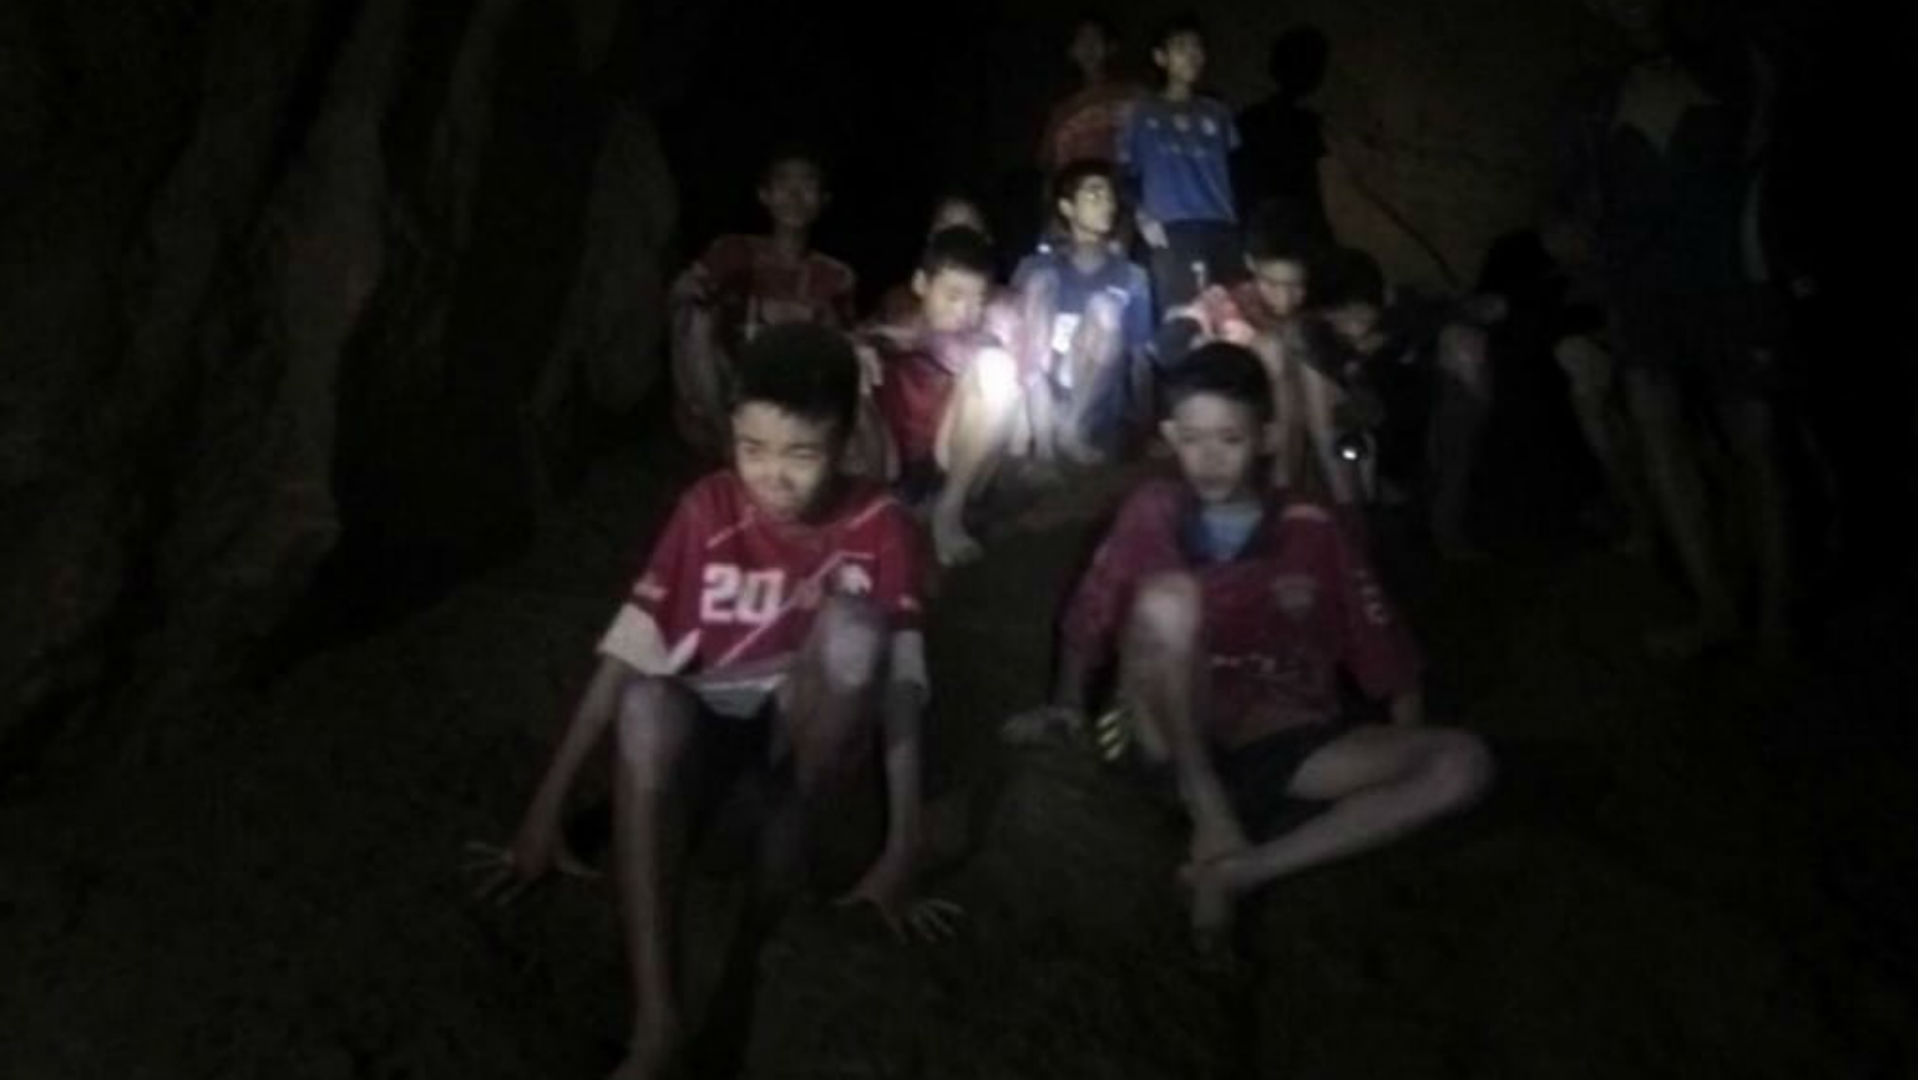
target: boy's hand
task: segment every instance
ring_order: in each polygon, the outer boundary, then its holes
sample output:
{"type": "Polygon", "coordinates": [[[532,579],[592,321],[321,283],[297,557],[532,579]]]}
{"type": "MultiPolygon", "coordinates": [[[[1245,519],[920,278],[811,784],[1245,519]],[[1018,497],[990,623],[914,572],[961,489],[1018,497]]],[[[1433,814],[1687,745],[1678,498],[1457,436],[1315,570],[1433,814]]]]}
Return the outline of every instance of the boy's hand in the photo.
{"type": "Polygon", "coordinates": [[[1168,247],[1168,238],[1163,224],[1155,218],[1142,214],[1137,216],[1136,220],[1141,236],[1150,247],[1161,249],[1168,247]]]}
{"type": "Polygon", "coordinates": [[[1072,740],[1084,736],[1086,721],[1082,710],[1066,704],[1051,704],[1016,714],[1003,723],[1001,730],[1001,741],[1011,745],[1033,745],[1055,740],[1072,740]]]}
{"type": "Polygon", "coordinates": [[[896,939],[902,942],[915,938],[925,941],[948,940],[957,934],[959,920],[965,916],[959,905],[947,900],[909,896],[910,858],[884,852],[855,887],[837,901],[838,906],[849,906],[862,903],[871,904],[878,912],[896,939]]]}
{"type": "Polygon", "coordinates": [[[599,872],[586,865],[571,849],[557,829],[523,829],[510,846],[502,847],[471,840],[464,846],[468,856],[466,871],[481,878],[472,896],[480,900],[490,899],[503,906],[514,901],[534,884],[556,869],[566,876],[582,879],[599,878],[599,872]]]}
{"type": "Polygon", "coordinates": [[[696,263],[685,271],[676,279],[669,292],[669,303],[680,304],[691,303],[696,304],[705,303],[710,299],[712,291],[711,277],[704,266],[696,263]]]}

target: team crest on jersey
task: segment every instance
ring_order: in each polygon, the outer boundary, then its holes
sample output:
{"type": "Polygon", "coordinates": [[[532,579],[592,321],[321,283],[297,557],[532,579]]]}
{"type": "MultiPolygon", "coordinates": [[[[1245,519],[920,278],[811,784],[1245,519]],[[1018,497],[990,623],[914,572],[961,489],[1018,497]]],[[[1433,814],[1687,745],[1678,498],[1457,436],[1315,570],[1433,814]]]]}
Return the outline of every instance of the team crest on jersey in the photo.
{"type": "Polygon", "coordinates": [[[1172,120],[1174,127],[1179,131],[1184,133],[1189,129],[1191,122],[1187,116],[1183,115],[1175,115],[1172,120]]]}
{"type": "Polygon", "coordinates": [[[1296,620],[1304,618],[1311,612],[1316,598],[1317,586],[1312,577],[1298,574],[1281,574],[1274,579],[1272,587],[1276,602],[1284,614],[1296,620]]]}
{"type": "Polygon", "coordinates": [[[1218,134],[1218,126],[1212,118],[1203,118],[1200,123],[1201,129],[1206,136],[1212,137],[1218,134]]]}
{"type": "Polygon", "coordinates": [[[865,596],[873,591],[873,579],[864,567],[856,563],[848,562],[837,567],[832,574],[832,589],[837,594],[853,596],[865,596]]]}

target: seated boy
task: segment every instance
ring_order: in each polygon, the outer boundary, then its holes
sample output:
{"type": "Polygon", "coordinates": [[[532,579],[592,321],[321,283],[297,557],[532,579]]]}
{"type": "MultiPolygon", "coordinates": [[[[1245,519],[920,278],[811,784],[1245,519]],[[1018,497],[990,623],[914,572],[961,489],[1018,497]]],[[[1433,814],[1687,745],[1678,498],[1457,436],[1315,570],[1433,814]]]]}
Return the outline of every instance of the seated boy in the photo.
{"type": "MultiPolygon", "coordinates": [[[[927,239],[946,229],[956,227],[970,228],[992,240],[993,233],[979,204],[969,196],[950,192],[936,201],[926,234],[927,239]]],[[[898,325],[912,321],[920,311],[921,302],[908,281],[896,283],[883,293],[873,313],[873,322],[884,325],[898,325]]]]}
{"type": "Polygon", "coordinates": [[[1168,374],[1163,432],[1177,456],[1181,478],[1149,481],[1129,497],[1070,601],[1063,623],[1056,701],[1078,719],[1088,709],[1091,678],[1118,653],[1118,709],[1102,715],[1097,733],[1110,758],[1134,747],[1147,763],[1168,767],[1193,827],[1183,879],[1191,888],[1193,928],[1204,938],[1225,928],[1236,896],[1285,874],[1381,844],[1474,800],[1491,778],[1490,756],[1475,735],[1423,726],[1418,654],[1359,551],[1327,510],[1269,487],[1260,460],[1272,443],[1271,394],[1262,363],[1243,347],[1217,341],[1195,351],[1168,374]],[[1355,726],[1339,715],[1338,668],[1345,668],[1369,696],[1389,702],[1392,724],[1355,726]],[[1291,829],[1272,831],[1297,803],[1318,804],[1319,812],[1291,829]]]}
{"type": "Polygon", "coordinates": [[[1128,408],[1133,366],[1149,342],[1153,323],[1146,272],[1113,250],[1112,240],[1119,206],[1117,188],[1109,165],[1087,159],[1070,165],[1057,176],[1054,208],[1064,228],[1060,242],[1025,258],[1015,272],[1013,286],[1019,296],[1020,328],[1018,347],[1034,454],[1045,461],[1056,447],[1080,463],[1098,462],[1115,442],[1128,408]]]}
{"type": "Polygon", "coordinates": [[[729,446],[728,391],[732,356],[763,327],[805,321],[838,327],[851,326],[856,278],[849,266],[809,248],[810,231],[828,202],[823,168],[815,157],[800,149],[782,149],[774,153],[762,175],[757,195],[773,224],[768,235],[721,235],[675,283],[669,297],[672,321],[672,369],[677,390],[676,417],[683,435],[694,446],[721,454],[729,446]]]}
{"type": "Polygon", "coordinates": [[[1273,407],[1278,440],[1274,456],[1274,484],[1285,488],[1299,482],[1300,376],[1294,369],[1309,355],[1306,345],[1307,322],[1306,299],[1319,245],[1312,232],[1283,210],[1264,213],[1249,234],[1245,259],[1250,278],[1233,286],[1211,285],[1190,304],[1170,311],[1157,336],[1157,354],[1163,366],[1173,366],[1193,348],[1210,341],[1224,341],[1250,347],[1266,366],[1274,394],[1273,407]]]}
{"type": "Polygon", "coordinates": [[[965,563],[980,556],[980,544],[968,533],[963,518],[968,502],[983,491],[995,468],[1018,436],[1021,420],[1019,379],[1012,357],[999,338],[984,327],[993,266],[990,241],[974,229],[954,226],[932,236],[911,284],[921,307],[907,322],[870,328],[861,334],[875,401],[890,437],[900,485],[914,500],[932,492],[929,525],[938,559],[947,566],[965,563]]]}
{"type": "Polygon", "coordinates": [[[1389,303],[1379,266],[1363,252],[1349,249],[1336,252],[1325,267],[1325,287],[1316,289],[1319,317],[1308,324],[1298,371],[1304,424],[1334,501],[1346,504],[1372,498],[1379,476],[1425,487],[1432,538],[1443,555],[1452,558],[1475,555],[1466,527],[1468,489],[1482,431],[1492,402],[1487,326],[1504,318],[1505,305],[1498,297],[1476,295],[1462,300],[1403,291],[1389,303]]]}
{"type": "Polygon", "coordinates": [[[874,744],[883,743],[889,819],[885,846],[848,897],[873,903],[896,929],[903,917],[923,931],[941,912],[908,904],[920,816],[920,720],[928,693],[919,628],[919,530],[905,510],[878,486],[843,479],[836,470],[858,395],[857,359],[843,336],[824,328],[784,325],[759,334],[740,354],[732,409],[733,467],[700,480],[680,501],[629,598],[599,645],[601,660],[508,849],[482,849],[497,868],[483,889],[512,895],[552,869],[582,872],[562,834],[563,805],[578,771],[610,731],[613,751],[613,859],[634,998],[631,1057],[616,1076],[654,1077],[674,1053],[679,1034],[668,959],[669,900],[676,876],[669,854],[681,846],[689,774],[728,765],[765,768],[788,780],[763,837],[763,869],[774,883],[791,888],[803,867],[809,822],[823,797],[863,774],[874,744]]]}

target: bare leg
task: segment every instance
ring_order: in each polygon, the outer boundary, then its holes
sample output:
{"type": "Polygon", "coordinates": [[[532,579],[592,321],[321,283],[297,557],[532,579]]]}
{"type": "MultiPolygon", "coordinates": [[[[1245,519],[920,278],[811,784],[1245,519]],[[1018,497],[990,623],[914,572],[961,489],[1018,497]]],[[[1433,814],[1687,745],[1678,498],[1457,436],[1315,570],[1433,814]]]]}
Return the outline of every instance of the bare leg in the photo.
{"type": "Polygon", "coordinates": [[[1494,775],[1492,760],[1479,738],[1465,731],[1379,725],[1358,728],[1323,746],[1303,763],[1288,786],[1290,796],[1333,803],[1326,810],[1279,837],[1212,863],[1191,865],[1183,872],[1190,882],[1216,887],[1234,895],[1302,869],[1381,846],[1430,821],[1473,803],[1486,788],[1494,775]]]}
{"type": "Polygon", "coordinates": [[[634,1011],[629,1056],[614,1075],[627,1080],[656,1076],[676,1049],[678,1020],[671,978],[668,854],[681,839],[667,829],[680,763],[685,759],[697,710],[692,694],[676,684],[660,679],[633,679],[623,691],[615,724],[614,818],[613,839],[620,910],[634,1001],[634,1011]]]}
{"type": "Polygon", "coordinates": [[[1652,490],[1699,605],[1699,612],[1692,624],[1648,636],[1650,648],[1675,657],[1693,655],[1735,634],[1737,623],[1735,607],[1714,552],[1704,490],[1683,424],[1677,390],[1670,378],[1643,371],[1629,372],[1629,396],[1633,418],[1641,437],[1652,490]]]}
{"type": "Polygon", "coordinates": [[[1791,584],[1791,565],[1784,506],[1785,496],[1777,451],[1773,408],[1762,400],[1747,400],[1723,405],[1723,424],[1729,434],[1738,466],[1742,499],[1748,515],[1746,525],[1759,579],[1759,635],[1764,648],[1783,651],[1789,638],[1787,613],[1791,584]]]}
{"type": "Polygon", "coordinates": [[[936,440],[935,457],[946,478],[932,509],[930,525],[937,555],[944,565],[959,565],[979,558],[981,544],[965,531],[963,516],[967,502],[983,488],[1010,441],[1021,399],[1013,357],[1001,349],[985,349],[973,360],[956,385],[936,440]]]}
{"type": "Polygon", "coordinates": [[[1021,288],[1019,325],[1012,344],[1019,370],[1030,373],[1024,394],[1031,454],[1040,464],[1052,464],[1056,455],[1056,428],[1059,422],[1053,407],[1051,384],[1045,373],[1050,372],[1054,361],[1052,350],[1053,328],[1057,313],[1058,279],[1053,271],[1044,269],[1031,274],[1021,288]]]}
{"type": "Polygon", "coordinates": [[[1273,482],[1278,488],[1293,489],[1298,476],[1302,454],[1301,443],[1305,430],[1304,416],[1293,366],[1294,362],[1276,334],[1262,333],[1255,337],[1251,347],[1267,370],[1272,389],[1275,436],[1273,482]]]}
{"type": "Polygon", "coordinates": [[[1632,465],[1620,419],[1611,402],[1613,360],[1604,348],[1585,336],[1570,336],[1554,344],[1555,359],[1568,377],[1569,399],[1583,438],[1602,470],[1611,500],[1627,517],[1627,533],[1621,544],[1622,551],[1643,552],[1650,543],[1649,513],[1643,488],[1632,465]]]}
{"type": "Polygon", "coordinates": [[[718,341],[718,325],[713,309],[703,305],[685,304],[674,313],[671,358],[672,373],[677,393],[675,415],[682,437],[695,448],[708,453],[723,452],[728,443],[725,421],[729,363],[718,341]]]}
{"type": "Polygon", "coordinates": [[[1205,659],[1199,585],[1189,574],[1177,573],[1152,577],[1140,585],[1131,611],[1123,648],[1121,679],[1124,697],[1139,711],[1141,746],[1150,757],[1170,762],[1193,825],[1189,856],[1196,861],[1208,861],[1245,848],[1246,840],[1213,765],[1200,723],[1205,659]]]}
{"type": "Polygon", "coordinates": [[[844,785],[866,762],[876,728],[878,690],[884,670],[886,631],[884,617],[870,603],[837,595],[825,601],[780,698],[780,747],[792,755],[794,786],[776,807],[768,821],[762,851],[762,869],[769,892],[776,898],[793,893],[804,876],[811,822],[816,818],[822,796],[844,785]]]}
{"type": "Polygon", "coordinates": [[[1122,307],[1110,295],[1100,294],[1090,299],[1065,359],[1071,373],[1072,386],[1067,409],[1059,421],[1060,442],[1065,453],[1080,464],[1096,464],[1106,457],[1087,437],[1087,419],[1089,410],[1101,393],[1113,393],[1106,380],[1120,375],[1116,368],[1122,349],[1121,325],[1122,307]]]}
{"type": "Polygon", "coordinates": [[[1429,433],[1429,459],[1434,483],[1430,511],[1430,527],[1437,547],[1445,558],[1469,558],[1477,554],[1467,531],[1468,496],[1480,437],[1490,406],[1491,392],[1486,335],[1480,328],[1455,323],[1442,330],[1438,345],[1440,375],[1439,396],[1429,433]]]}

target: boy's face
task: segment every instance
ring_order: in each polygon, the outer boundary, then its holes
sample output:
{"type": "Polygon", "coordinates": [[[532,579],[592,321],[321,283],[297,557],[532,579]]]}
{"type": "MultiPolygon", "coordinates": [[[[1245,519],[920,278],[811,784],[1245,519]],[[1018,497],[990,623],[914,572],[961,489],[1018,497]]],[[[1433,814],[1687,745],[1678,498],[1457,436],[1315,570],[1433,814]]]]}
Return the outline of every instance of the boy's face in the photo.
{"type": "Polygon", "coordinates": [[[1185,480],[1204,503],[1220,503],[1243,497],[1252,492],[1254,467],[1264,440],[1270,435],[1257,419],[1256,411],[1245,403],[1212,393],[1191,394],[1174,406],[1160,427],[1163,436],[1173,448],[1185,480]]]}
{"type": "Polygon", "coordinates": [[[1192,86],[1198,82],[1204,70],[1206,59],[1205,45],[1200,35],[1190,31],[1173,35],[1161,46],[1154,51],[1155,62],[1166,73],[1169,82],[1185,86],[1192,86]]]}
{"type": "Polygon", "coordinates": [[[1261,301],[1276,318],[1289,318],[1302,308],[1307,293],[1308,277],[1306,267],[1297,261],[1285,259],[1255,260],[1249,257],[1248,266],[1261,301]]]}
{"type": "Polygon", "coordinates": [[[1339,338],[1349,346],[1364,354],[1371,354],[1385,345],[1384,337],[1380,329],[1380,310],[1378,306],[1365,302],[1352,302],[1330,309],[1326,314],[1327,321],[1339,338]]]}
{"type": "Polygon", "coordinates": [[[921,299],[924,318],[931,329],[941,333],[954,333],[972,330],[980,324],[988,291],[988,281],[983,275],[956,267],[945,267],[930,275],[923,270],[916,272],[913,282],[914,293],[921,299]]]}
{"type": "Polygon", "coordinates": [[[1111,44],[1104,30],[1097,23],[1087,22],[1078,26],[1069,45],[1068,56],[1078,69],[1089,76],[1104,73],[1111,54],[1111,44]]]}
{"type": "Polygon", "coordinates": [[[735,408],[731,417],[735,468],[759,510],[776,520],[788,521],[800,518],[818,502],[833,474],[840,445],[838,426],[834,421],[819,421],[796,416],[771,403],[748,401],[735,408]]]}
{"type": "Polygon", "coordinates": [[[803,159],[790,159],[775,163],[767,175],[759,191],[759,199],[777,227],[789,229],[808,229],[817,220],[826,202],[821,173],[816,165],[803,159]]]}
{"type": "Polygon", "coordinates": [[[1080,182],[1071,197],[1060,200],[1057,208],[1071,228],[1080,233],[1103,238],[1112,234],[1117,208],[1117,198],[1111,181],[1103,176],[1088,176],[1080,182]]]}
{"type": "Polygon", "coordinates": [[[989,233],[984,216],[978,207],[964,199],[950,199],[937,207],[928,232],[930,236],[951,227],[968,227],[984,235],[989,233]]]}

